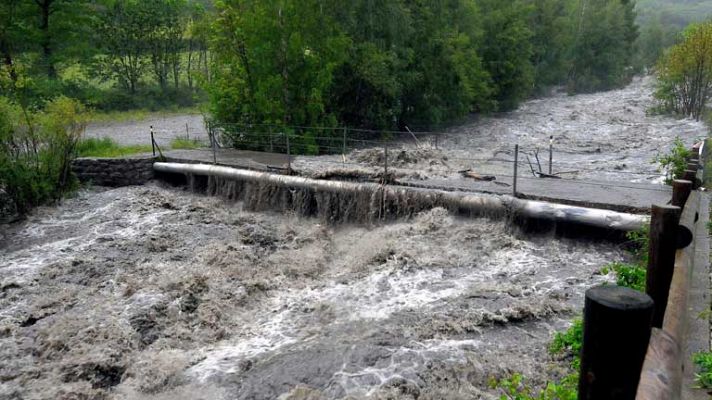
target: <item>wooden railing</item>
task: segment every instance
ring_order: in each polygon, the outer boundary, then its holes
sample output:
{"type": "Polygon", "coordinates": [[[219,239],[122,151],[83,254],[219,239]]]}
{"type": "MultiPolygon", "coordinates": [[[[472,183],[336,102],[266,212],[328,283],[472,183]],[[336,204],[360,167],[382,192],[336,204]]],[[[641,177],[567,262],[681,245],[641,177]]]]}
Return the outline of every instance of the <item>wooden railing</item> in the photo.
{"type": "Polygon", "coordinates": [[[684,370],[690,293],[695,262],[696,243],[695,236],[700,224],[706,224],[699,217],[702,196],[698,190],[702,182],[703,172],[700,166],[701,149],[694,150],[683,179],[673,183],[673,197],[669,205],[654,205],[651,214],[649,259],[645,294],[619,286],[593,288],[587,291],[584,313],[584,333],[578,399],[583,400],[633,399],[638,400],[672,400],[681,398],[684,370]]]}

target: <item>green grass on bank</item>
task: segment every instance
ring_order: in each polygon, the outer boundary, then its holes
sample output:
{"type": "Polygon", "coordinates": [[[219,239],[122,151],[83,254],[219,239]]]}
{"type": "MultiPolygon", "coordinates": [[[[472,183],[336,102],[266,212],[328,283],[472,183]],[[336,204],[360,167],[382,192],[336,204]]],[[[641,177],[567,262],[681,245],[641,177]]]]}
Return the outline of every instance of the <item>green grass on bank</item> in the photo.
{"type": "MultiPolygon", "coordinates": [[[[152,152],[152,147],[149,145],[121,145],[110,138],[88,138],[80,141],[77,146],[77,157],[95,157],[104,158],[121,157],[135,154],[148,153],[152,152]]],[[[196,149],[203,147],[198,141],[181,138],[176,138],[171,141],[169,149],[179,150],[196,149]]]]}
{"type": "Polygon", "coordinates": [[[696,380],[699,387],[707,389],[712,389],[712,352],[702,352],[695,354],[693,361],[699,369],[699,373],[696,374],[696,380]]]}
{"type": "Polygon", "coordinates": [[[104,158],[119,157],[135,154],[146,153],[153,151],[151,145],[136,145],[124,146],[120,145],[110,138],[88,138],[80,141],[77,146],[77,153],[78,157],[100,157],[104,158]]]}
{"type": "Polygon", "coordinates": [[[197,149],[203,147],[200,142],[194,140],[182,138],[177,138],[172,140],[170,145],[171,149],[178,150],[184,150],[197,149]]]}

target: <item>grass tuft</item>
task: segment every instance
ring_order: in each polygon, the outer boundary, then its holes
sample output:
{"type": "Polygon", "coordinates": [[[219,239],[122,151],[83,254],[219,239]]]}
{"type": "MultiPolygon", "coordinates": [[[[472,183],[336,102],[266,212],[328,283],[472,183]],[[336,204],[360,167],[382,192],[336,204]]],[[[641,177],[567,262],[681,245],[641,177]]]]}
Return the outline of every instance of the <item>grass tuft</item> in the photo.
{"type": "Polygon", "coordinates": [[[712,352],[702,352],[695,354],[693,360],[700,370],[700,373],[696,374],[696,380],[698,385],[703,388],[708,389],[712,389],[712,352]]]}
{"type": "Polygon", "coordinates": [[[175,150],[184,150],[197,149],[203,147],[199,141],[189,139],[181,138],[176,138],[171,141],[170,147],[175,150]]]}
{"type": "Polygon", "coordinates": [[[88,138],[80,141],[77,146],[77,153],[78,157],[96,157],[103,158],[120,157],[134,154],[147,153],[152,152],[152,147],[149,145],[136,145],[124,146],[120,145],[110,138],[88,138]]]}

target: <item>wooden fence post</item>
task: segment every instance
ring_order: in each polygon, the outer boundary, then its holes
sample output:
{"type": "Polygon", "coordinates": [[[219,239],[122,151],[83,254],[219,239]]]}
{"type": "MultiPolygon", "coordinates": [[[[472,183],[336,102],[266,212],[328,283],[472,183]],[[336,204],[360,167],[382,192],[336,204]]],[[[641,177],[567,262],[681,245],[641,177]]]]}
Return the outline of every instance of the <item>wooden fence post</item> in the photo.
{"type": "Polygon", "coordinates": [[[682,178],[683,180],[687,180],[693,182],[694,184],[696,177],[696,171],[691,170],[687,169],[689,170],[685,170],[682,178]]]}
{"type": "Polygon", "coordinates": [[[649,250],[646,284],[646,292],[655,302],[653,321],[653,327],[661,328],[663,323],[671,283],[673,275],[678,238],[678,229],[681,213],[681,208],[677,206],[663,206],[653,205],[651,215],[649,250]]]}
{"type": "Polygon", "coordinates": [[[672,206],[676,206],[682,208],[683,210],[693,188],[693,184],[691,181],[683,180],[673,180],[673,189],[672,206]]]}
{"type": "Polygon", "coordinates": [[[584,331],[578,396],[578,400],[634,400],[651,332],[651,320],[653,312],[653,300],[647,295],[629,288],[610,285],[592,288],[586,291],[583,328],[584,331]]]}
{"type": "Polygon", "coordinates": [[[150,129],[150,130],[152,149],[153,157],[157,156],[156,155],[155,143],[153,126],[151,124],[150,129]]]}

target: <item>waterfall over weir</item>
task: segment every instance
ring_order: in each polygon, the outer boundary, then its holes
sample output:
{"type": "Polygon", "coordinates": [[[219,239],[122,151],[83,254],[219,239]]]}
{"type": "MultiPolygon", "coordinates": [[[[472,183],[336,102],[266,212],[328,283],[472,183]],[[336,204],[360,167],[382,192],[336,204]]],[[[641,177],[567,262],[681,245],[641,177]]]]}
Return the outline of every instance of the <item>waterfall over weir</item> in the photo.
{"type": "Polygon", "coordinates": [[[647,222],[646,216],[520,199],[509,196],[503,196],[413,188],[391,185],[383,185],[367,182],[343,182],[320,180],[219,166],[199,164],[155,163],[154,170],[170,181],[181,181],[183,176],[191,190],[224,197],[231,200],[243,201],[246,207],[253,210],[274,210],[294,212],[304,216],[316,216],[330,223],[347,222],[367,223],[379,220],[392,220],[410,217],[424,210],[441,207],[457,214],[498,219],[508,219],[520,225],[558,225],[614,231],[631,231],[641,229],[647,222]]]}

